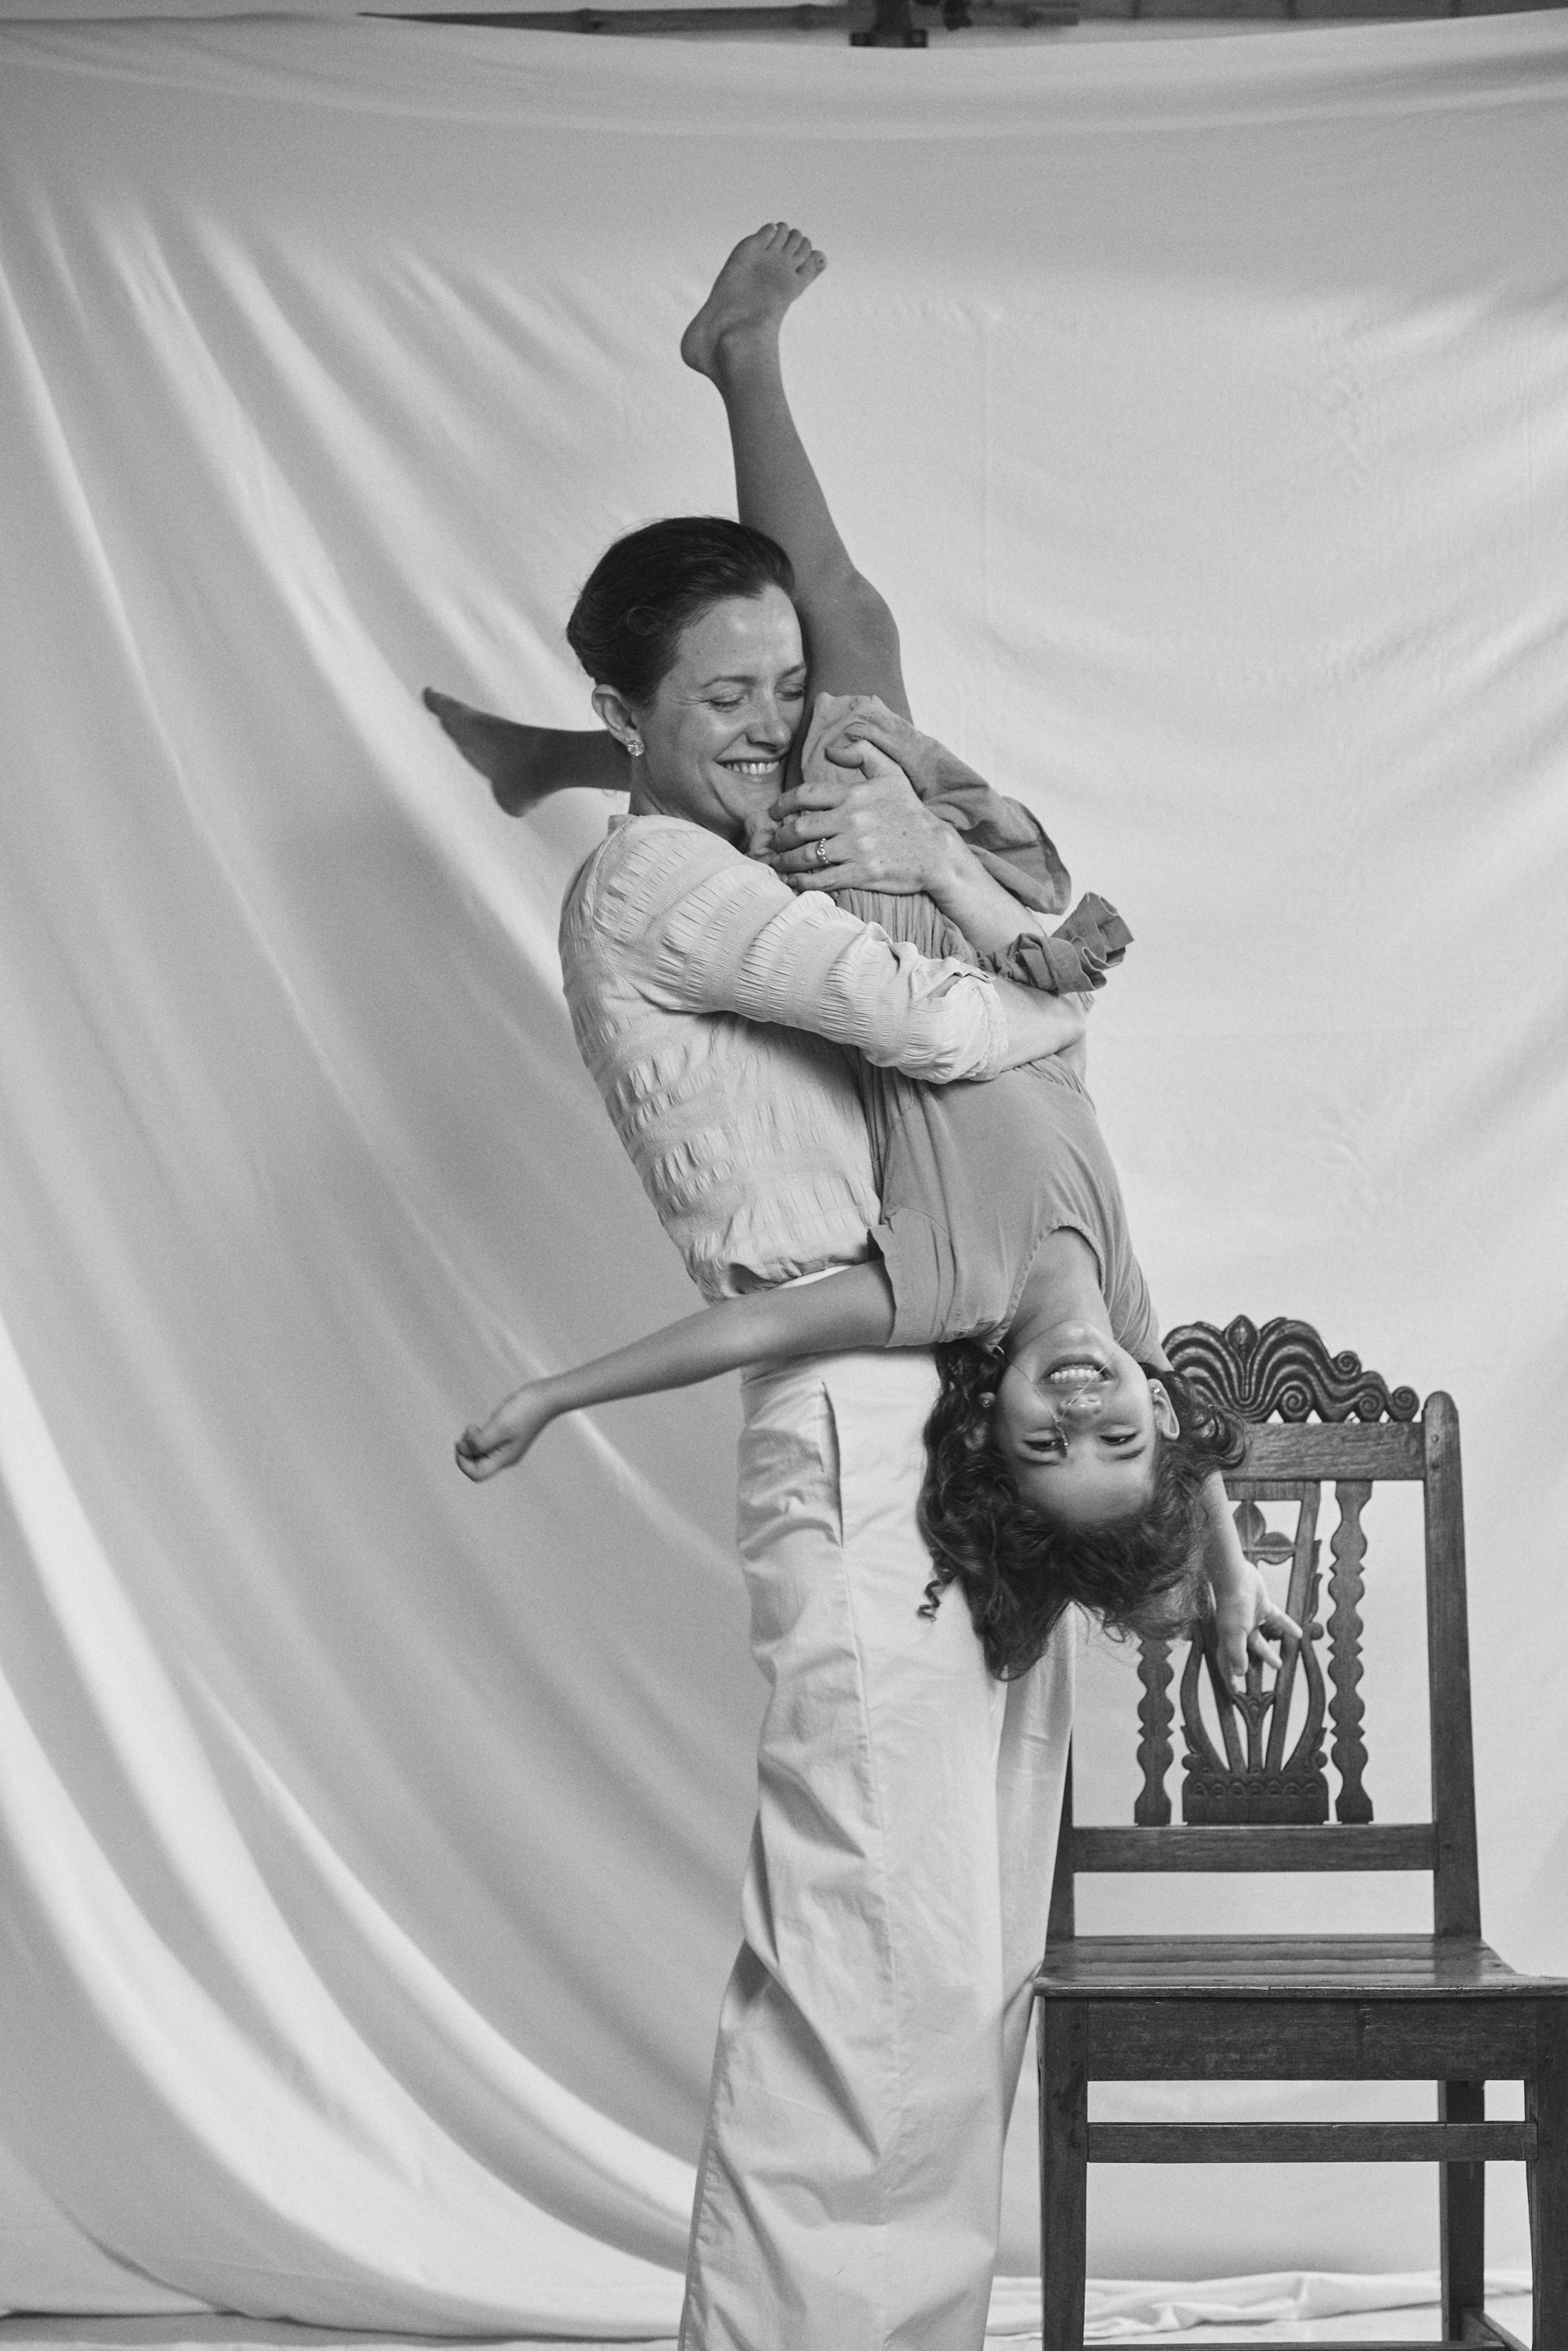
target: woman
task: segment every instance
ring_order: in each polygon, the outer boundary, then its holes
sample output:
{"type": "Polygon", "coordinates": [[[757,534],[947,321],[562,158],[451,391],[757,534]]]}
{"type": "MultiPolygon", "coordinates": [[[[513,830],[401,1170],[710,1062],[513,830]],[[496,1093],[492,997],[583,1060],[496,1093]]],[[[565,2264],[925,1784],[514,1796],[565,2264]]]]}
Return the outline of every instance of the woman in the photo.
{"type": "MultiPolygon", "coordinates": [[[[770,1686],[758,1756],[758,1817],[743,1897],[744,1945],[725,2000],[696,2199],[683,2341],[689,2351],[820,2344],[835,2351],[967,2351],[981,2342],[998,2225],[1001,2146],[1030,2015],[1029,1977],[1040,1946],[1071,1706],[1071,1652],[1058,1640],[1020,1680],[998,1683],[962,1609],[915,1616],[929,1565],[915,1527],[921,1430],[936,1394],[929,1355],[872,1350],[749,1374],[740,1472],[740,1551],[752,1601],[754,1654],[770,1686]]],[[[951,827],[928,816],[886,768],[894,749],[928,791],[947,778],[1042,875],[1035,897],[1061,905],[1060,878],[1032,829],[910,728],[891,617],[848,561],[787,412],[777,355],[780,319],[821,266],[804,238],[773,226],[736,248],[683,347],[726,397],[744,521],[783,543],[794,566],[794,604],[774,573],[703,601],[665,640],[670,660],[650,695],[597,683],[603,737],[521,737],[436,705],[507,805],[563,782],[634,785],[632,810],[574,883],[563,920],[562,956],[580,1042],[657,1207],[708,1297],[733,1296],[863,1259],[877,1209],[864,1129],[837,1043],[916,1079],[985,1079],[1074,1041],[1082,1018],[1069,1002],[981,977],[969,958],[923,956],[813,895],[794,896],[731,846],[769,818],[811,684],[879,692],[884,708],[846,749],[865,778],[846,795],[810,781],[787,794],[770,854],[809,893],[831,885],[921,887],[980,946],[1000,950],[1019,928],[1018,910],[951,827]]]]}

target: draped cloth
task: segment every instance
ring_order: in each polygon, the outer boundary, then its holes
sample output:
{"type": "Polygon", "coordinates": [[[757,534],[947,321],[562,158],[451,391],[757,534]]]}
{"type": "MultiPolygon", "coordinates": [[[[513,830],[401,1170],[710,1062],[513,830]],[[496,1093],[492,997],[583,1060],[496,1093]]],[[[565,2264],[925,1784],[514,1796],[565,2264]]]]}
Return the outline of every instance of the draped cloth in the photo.
{"type": "MultiPolygon", "coordinates": [[[[831,259],[787,329],[799,414],[856,559],[895,605],[916,718],[1040,821],[1138,935],[1092,1019],[1089,1078],[1166,1321],[1296,1312],[1394,1379],[1453,1390],[1464,1413],[1482,1846],[1490,1936],[1520,1965],[1568,1966],[1568,1771],[1560,1722],[1561,1337],[1568,374],[1560,206],[1568,138],[1568,27],[1553,14],[1141,45],[638,44],[365,20],[0,24],[0,2250],[14,2308],[228,2308],[346,2326],[632,2338],[674,2331],[714,2022],[734,1947],[761,1706],[734,1550],[730,1389],[631,1405],[552,1430],[525,1469],[476,1491],[451,1466],[455,1433],[525,1371],[604,1348],[691,1301],[570,1046],[553,944],[560,895],[605,816],[585,800],[510,825],[418,706],[425,681],[563,726],[588,723],[560,619],[603,543],[659,512],[723,510],[731,492],[719,408],[674,347],[721,255],[756,221],[797,216],[831,259]]],[[[1430,2182],[1381,2170],[1359,2192],[1318,2176],[1096,2179],[1092,2266],[1116,2278],[1280,2279],[1431,2263],[1430,2182]]],[[[1369,1571],[1369,1719],[1421,1721],[1409,1534],[1369,1571]]],[[[1129,1669],[1094,1642],[1079,1662],[1080,1812],[1125,1817],[1129,1669]]],[[[1222,1925],[1265,1915],[1246,1886],[1102,1890],[1105,1924],[1222,1925]]],[[[1416,1886],[1273,1887],[1277,1923],[1419,1923],[1416,1886]]],[[[1009,2157],[1003,2271],[1033,2260],[1029,2116],[1009,2157]]],[[[1379,1818],[1418,1813],[1425,1773],[1388,1736],[1373,1751],[1379,1818]]],[[[1497,2259],[1523,2259],[1522,2200],[1510,2186],[1493,2228],[1497,2259]]],[[[1270,2102],[1301,2116],[1352,2111],[1343,2094],[1293,2088],[1270,2102]]],[[[1029,2291],[1001,2286],[994,2323],[1019,2325],[1029,2291]]]]}

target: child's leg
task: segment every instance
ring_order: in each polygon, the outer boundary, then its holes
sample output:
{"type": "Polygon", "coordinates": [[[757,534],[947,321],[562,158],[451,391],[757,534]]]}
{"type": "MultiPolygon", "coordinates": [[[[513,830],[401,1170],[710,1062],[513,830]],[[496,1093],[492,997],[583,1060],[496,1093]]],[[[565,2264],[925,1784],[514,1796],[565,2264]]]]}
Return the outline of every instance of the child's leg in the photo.
{"type": "MultiPolygon", "coordinates": [[[[885,601],[855,567],[838,530],[790,412],[781,373],[779,336],[787,309],[820,276],[826,262],[800,232],[772,223],[740,242],[723,266],[707,298],[682,339],[682,357],[714,382],[724,401],[730,434],[740,519],[778,540],[790,558],[810,669],[810,692],[874,694],[901,717],[909,718],[895,622],[885,601]]],[[[893,900],[880,893],[835,892],[839,904],[862,919],[882,922],[895,938],[916,935],[942,918],[922,895],[893,900]]],[[[792,752],[792,770],[798,775],[804,737],[792,752]]]]}
{"type": "Polygon", "coordinates": [[[522,724],[478,710],[433,688],[425,688],[422,698],[462,755],[487,778],[498,805],[509,815],[520,815],[559,790],[583,786],[626,793],[632,787],[632,762],[622,746],[607,729],[563,730],[522,724]]]}
{"type": "Polygon", "coordinates": [[[711,378],[724,400],[731,435],[740,519],[782,544],[795,569],[798,605],[807,642],[811,691],[873,693],[902,716],[909,717],[894,620],[884,600],[856,569],[843,545],[789,411],[781,376],[779,340],[784,313],[826,266],[803,234],[774,223],[741,241],[724,266],[706,301],[687,329],[680,348],[688,365],[711,378]]]}
{"type": "MultiPolygon", "coordinates": [[[[791,558],[813,691],[874,695],[904,719],[910,716],[902,674],[896,625],[885,600],[856,569],[843,545],[788,406],[779,364],[779,334],[785,312],[826,266],[802,234],[775,223],[747,238],[733,251],[682,340],[683,358],[714,381],[725,402],[732,444],[740,518],[778,540],[791,558]]],[[[423,699],[458,749],[489,781],[497,802],[509,814],[520,814],[558,790],[585,786],[625,792],[632,785],[628,757],[606,729],[554,730],[509,721],[427,688],[423,699]]]]}
{"type": "MultiPolygon", "coordinates": [[[[774,224],[747,237],[732,253],[681,343],[683,358],[718,386],[728,415],[740,518],[778,540],[791,558],[813,691],[876,693],[897,714],[907,716],[895,626],[885,602],[854,569],[835,527],[788,407],[779,367],[779,333],[784,313],[825,266],[803,235],[774,224]]],[[[463,755],[486,777],[501,807],[517,815],[557,790],[585,784],[622,790],[630,789],[627,757],[607,730],[568,732],[511,723],[426,688],[424,701],[463,755]]]]}
{"type": "MultiPolygon", "coordinates": [[[[682,338],[682,357],[714,381],[725,402],[731,437],[740,518],[779,540],[792,559],[813,691],[877,695],[900,720],[910,721],[896,624],[886,601],[856,569],[841,538],[790,413],[780,371],[779,333],[787,309],[821,273],[825,262],[800,233],[774,223],[743,240],[725,263],[706,301],[682,338]]],[[[1057,913],[1067,907],[1070,884],[1065,868],[1038,822],[1019,804],[1004,799],[952,753],[892,726],[873,738],[907,770],[926,806],[951,811],[993,875],[1031,907],[1057,913]]],[[[859,892],[834,893],[848,910],[920,943],[925,917],[902,902],[859,892]]]]}

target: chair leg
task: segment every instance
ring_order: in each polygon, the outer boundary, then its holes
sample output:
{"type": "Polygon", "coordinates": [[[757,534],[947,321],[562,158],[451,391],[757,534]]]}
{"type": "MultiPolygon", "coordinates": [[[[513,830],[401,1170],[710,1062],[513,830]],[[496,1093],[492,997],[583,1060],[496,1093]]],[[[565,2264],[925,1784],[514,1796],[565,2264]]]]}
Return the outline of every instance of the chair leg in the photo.
{"type": "MultiPolygon", "coordinates": [[[[1481,2163],[1450,2163],[1438,2166],[1443,2325],[1444,2338],[1456,2342],[1464,2338],[1464,2312],[1479,2312],[1484,2304],[1485,2165],[1481,2163]]],[[[1466,2081],[1438,2083],[1438,2116],[1444,2122],[1479,2122],[1485,2120],[1485,2083],[1466,2081]]]]}
{"type": "Polygon", "coordinates": [[[1041,2198],[1042,2351],[1082,2351],[1085,2308],[1087,2148],[1087,2080],[1076,2023],[1065,2005],[1046,2000],[1036,2010],[1040,2073],[1041,2198]]]}
{"type": "Polygon", "coordinates": [[[1568,2002],[1542,2001],[1537,2011],[1537,2073],[1526,2085],[1526,2115],[1537,2126],[1536,2157],[1528,2168],[1533,2279],[1532,2351],[1568,2351],[1568,2002]]]}

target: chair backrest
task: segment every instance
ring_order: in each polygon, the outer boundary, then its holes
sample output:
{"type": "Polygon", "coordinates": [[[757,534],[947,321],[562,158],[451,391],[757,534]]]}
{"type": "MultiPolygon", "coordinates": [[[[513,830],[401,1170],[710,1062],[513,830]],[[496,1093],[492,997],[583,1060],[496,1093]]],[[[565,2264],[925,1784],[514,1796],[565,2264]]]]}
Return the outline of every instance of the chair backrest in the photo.
{"type": "Polygon", "coordinates": [[[1443,1937],[1479,1936],[1458,1422],[1451,1398],[1389,1386],[1348,1350],[1331,1356],[1312,1325],[1278,1318],[1260,1329],[1241,1317],[1222,1330],[1200,1322],[1175,1329],[1163,1343],[1168,1361],[1197,1390],[1228,1405],[1249,1425],[1247,1459],[1226,1478],[1244,1552],[1257,1562],[1291,1563],[1287,1611],[1310,1632],[1301,1645],[1287,1644],[1279,1675],[1253,1664],[1245,1692],[1233,1695],[1220,1677],[1208,1630],[1188,1641],[1178,1692],[1184,1750],[1181,1823],[1173,1823],[1167,1781],[1175,1761],[1172,1643],[1149,1639],[1139,1644],[1141,1786],[1130,1827],[1074,1825],[1070,1772],[1051,1913],[1051,1940],[1072,1937],[1076,1872],[1418,1870],[1432,1874],[1435,1932],[1443,1937]],[[1366,1789],[1361,1655],[1366,1509],[1379,1481],[1420,1482],[1423,1493],[1432,1811],[1428,1822],[1376,1823],[1366,1789]],[[1338,1515],[1329,1538],[1328,1622],[1316,1621],[1325,1486],[1338,1515]],[[1293,1531],[1269,1531],[1262,1505],[1295,1505],[1293,1531]],[[1297,1734],[1286,1749],[1298,1676],[1305,1683],[1297,1734]],[[1324,1737],[1339,1780],[1331,1823],[1324,1737]],[[1201,1705],[1206,1678],[1218,1742],[1201,1705]]]}

